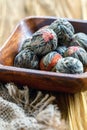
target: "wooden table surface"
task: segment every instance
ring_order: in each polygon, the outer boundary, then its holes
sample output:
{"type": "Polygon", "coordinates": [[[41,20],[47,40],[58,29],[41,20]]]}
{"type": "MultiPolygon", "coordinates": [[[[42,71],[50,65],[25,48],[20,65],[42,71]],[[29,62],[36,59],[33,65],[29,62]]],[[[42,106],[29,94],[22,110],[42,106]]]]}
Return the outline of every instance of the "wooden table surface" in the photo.
{"type": "MultiPolygon", "coordinates": [[[[0,0],[0,46],[2,46],[18,22],[23,18],[27,16],[53,16],[64,17],[80,19],[87,19],[87,0],[72,0],[74,1],[68,0],[53,0],[55,1],[47,0],[14,0],[16,1],[10,0],[0,0]]],[[[87,130],[87,91],[83,92],[82,92],[74,94],[70,94],[58,93],[58,95],[59,103],[58,101],[59,109],[60,109],[63,116],[63,118],[68,119],[68,124],[70,128],[69,130],[87,130]]]]}

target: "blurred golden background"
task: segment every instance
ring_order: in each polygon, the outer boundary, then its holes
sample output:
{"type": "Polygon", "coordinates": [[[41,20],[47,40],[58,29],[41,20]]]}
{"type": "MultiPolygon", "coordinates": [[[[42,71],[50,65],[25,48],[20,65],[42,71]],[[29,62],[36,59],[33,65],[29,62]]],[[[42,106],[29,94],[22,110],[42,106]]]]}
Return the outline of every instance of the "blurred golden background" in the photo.
{"type": "MultiPolygon", "coordinates": [[[[0,46],[3,45],[3,44],[15,27],[18,22],[23,18],[29,16],[51,16],[64,17],[78,19],[82,19],[86,20],[87,18],[87,0],[13,0],[0,0],[0,46]]],[[[70,128],[69,130],[87,130],[87,91],[85,92],[84,92],[73,94],[59,94],[59,104],[61,111],[64,111],[66,115],[67,112],[68,120],[68,124],[70,128]]]]}
{"type": "Polygon", "coordinates": [[[53,16],[64,17],[80,19],[87,19],[87,0],[72,0],[74,1],[68,0],[13,0],[0,0],[0,45],[2,45],[8,37],[10,33],[14,28],[17,23],[23,18],[27,16],[53,16]]]}

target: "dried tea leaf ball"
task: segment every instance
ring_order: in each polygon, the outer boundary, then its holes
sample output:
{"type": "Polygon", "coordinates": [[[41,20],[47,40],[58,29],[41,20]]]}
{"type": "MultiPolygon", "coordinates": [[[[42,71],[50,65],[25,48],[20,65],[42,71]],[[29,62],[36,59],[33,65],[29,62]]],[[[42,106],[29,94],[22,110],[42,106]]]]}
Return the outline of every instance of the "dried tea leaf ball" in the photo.
{"type": "Polygon", "coordinates": [[[16,56],[14,60],[14,66],[24,68],[37,69],[38,69],[39,63],[38,57],[34,54],[35,53],[27,49],[23,49],[25,50],[20,51],[16,56]]]}
{"type": "Polygon", "coordinates": [[[51,52],[46,55],[41,59],[40,64],[40,69],[42,70],[51,71],[52,69],[60,58],[62,58],[62,56],[58,53],[54,51],[52,52],[51,52]]]}
{"type": "Polygon", "coordinates": [[[62,25],[60,25],[60,29],[59,34],[58,36],[60,45],[67,45],[67,42],[68,44],[71,40],[72,41],[73,34],[71,30],[69,30],[66,26],[62,25]]]}
{"type": "Polygon", "coordinates": [[[87,65],[87,53],[82,47],[76,46],[72,46],[68,48],[67,49],[64,54],[65,57],[69,57],[68,56],[76,58],[80,60],[83,64],[83,65],[87,65]]]}
{"type": "Polygon", "coordinates": [[[87,35],[84,33],[79,32],[79,33],[74,34],[74,35],[71,42],[70,42],[69,46],[79,46],[83,48],[87,51],[87,35]]]}
{"type": "Polygon", "coordinates": [[[59,53],[60,55],[64,56],[64,54],[67,48],[66,46],[58,46],[55,51],[59,53]]]}
{"type": "Polygon", "coordinates": [[[57,18],[57,20],[55,20],[55,21],[51,23],[50,27],[56,32],[59,31],[57,29],[59,25],[63,25],[70,29],[74,34],[74,27],[72,25],[67,19],[63,18],[57,18]]]}
{"type": "Polygon", "coordinates": [[[42,56],[56,49],[57,47],[57,37],[55,32],[51,29],[43,28],[45,29],[41,29],[36,32],[32,35],[31,42],[29,45],[29,49],[35,53],[37,55],[42,56]]]}
{"type": "Polygon", "coordinates": [[[70,42],[72,39],[74,32],[74,28],[71,23],[67,20],[63,18],[59,18],[53,22],[49,27],[54,30],[55,33],[57,34],[59,41],[60,44],[70,42]]]}
{"type": "Polygon", "coordinates": [[[28,48],[29,45],[31,41],[31,38],[28,38],[24,40],[20,48],[20,51],[28,48]]]}
{"type": "Polygon", "coordinates": [[[83,64],[81,63],[82,62],[77,59],[72,57],[66,57],[64,58],[59,59],[53,70],[57,72],[63,73],[74,74],[78,74],[83,73],[83,64]]]}

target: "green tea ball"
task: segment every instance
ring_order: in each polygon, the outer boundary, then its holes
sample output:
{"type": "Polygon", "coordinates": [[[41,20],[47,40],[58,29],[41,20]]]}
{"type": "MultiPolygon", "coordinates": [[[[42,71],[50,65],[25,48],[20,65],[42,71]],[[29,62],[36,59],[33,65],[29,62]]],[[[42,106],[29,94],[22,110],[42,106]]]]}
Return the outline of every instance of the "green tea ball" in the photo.
{"type": "Polygon", "coordinates": [[[51,23],[50,27],[57,33],[58,29],[58,26],[63,25],[70,29],[73,33],[75,32],[74,29],[73,25],[65,18],[57,18],[57,20],[55,20],[55,21],[51,23]]]}
{"type": "Polygon", "coordinates": [[[57,72],[71,74],[78,74],[83,73],[83,64],[81,63],[82,62],[77,59],[72,57],[67,57],[59,59],[53,70],[57,72]]]}
{"type": "Polygon", "coordinates": [[[28,38],[24,40],[20,48],[20,51],[28,48],[31,41],[31,38],[28,38]]]}
{"type": "Polygon", "coordinates": [[[57,37],[55,32],[51,29],[43,28],[45,29],[41,29],[36,32],[32,35],[31,42],[29,45],[29,49],[35,53],[37,55],[42,56],[56,49],[57,47],[57,37]]]}
{"type": "Polygon", "coordinates": [[[62,18],[59,18],[53,22],[49,27],[54,30],[55,33],[57,34],[58,38],[60,44],[64,44],[71,41],[74,33],[74,28],[70,22],[66,19],[62,18]]]}
{"type": "Polygon", "coordinates": [[[59,53],[60,55],[64,56],[64,54],[67,48],[66,46],[58,46],[55,51],[59,53]]]}
{"type": "Polygon", "coordinates": [[[16,56],[14,60],[14,66],[24,68],[34,69],[38,69],[39,65],[39,61],[38,57],[34,54],[35,53],[27,49],[23,49],[25,50],[20,51],[16,56]]]}
{"type": "Polygon", "coordinates": [[[42,70],[51,71],[52,69],[56,64],[61,57],[62,59],[62,56],[58,53],[54,51],[52,52],[51,52],[46,55],[41,59],[40,64],[40,69],[42,70]]]}
{"type": "Polygon", "coordinates": [[[69,57],[67,56],[73,57],[78,59],[82,62],[84,66],[87,66],[87,53],[82,47],[76,46],[72,46],[68,48],[67,49],[64,54],[65,57],[69,57]]]}
{"type": "Polygon", "coordinates": [[[74,34],[73,38],[72,39],[72,40],[68,46],[79,46],[83,48],[87,51],[87,35],[84,33],[79,32],[79,33],[74,34]]]}

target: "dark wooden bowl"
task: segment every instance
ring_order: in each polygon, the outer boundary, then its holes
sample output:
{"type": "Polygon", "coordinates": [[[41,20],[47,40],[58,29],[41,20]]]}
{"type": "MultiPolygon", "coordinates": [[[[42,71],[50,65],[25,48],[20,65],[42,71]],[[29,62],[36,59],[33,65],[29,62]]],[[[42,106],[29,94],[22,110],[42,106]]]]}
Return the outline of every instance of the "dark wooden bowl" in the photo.
{"type": "MultiPolygon", "coordinates": [[[[80,74],[74,75],[76,74],[60,74],[53,72],[40,71],[40,70],[25,69],[21,68],[13,67],[13,63],[15,55],[17,54],[20,47],[22,41],[26,38],[30,37],[32,34],[33,33],[40,28],[53,22],[56,18],[52,17],[31,17],[21,20],[20,22],[15,29],[11,35],[5,43],[0,50],[0,63],[2,64],[0,67],[0,81],[7,82],[12,82],[24,85],[27,85],[33,88],[44,90],[55,91],[73,93],[87,90],[87,73],[80,74]]],[[[79,20],[72,20],[68,19],[72,24],[77,32],[82,32],[87,33],[87,21],[79,20]]]]}

